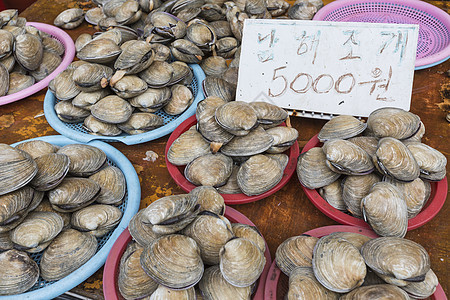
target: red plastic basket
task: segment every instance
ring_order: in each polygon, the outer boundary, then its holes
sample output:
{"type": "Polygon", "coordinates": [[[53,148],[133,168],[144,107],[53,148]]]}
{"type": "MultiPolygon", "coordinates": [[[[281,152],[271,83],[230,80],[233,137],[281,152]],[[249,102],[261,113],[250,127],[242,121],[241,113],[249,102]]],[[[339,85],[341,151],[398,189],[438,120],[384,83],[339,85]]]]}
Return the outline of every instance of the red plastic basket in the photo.
{"type": "MultiPolygon", "coordinates": [[[[236,194],[222,194],[226,204],[232,205],[239,204],[244,204],[266,198],[279,190],[289,181],[296,169],[297,160],[299,153],[299,148],[297,140],[294,145],[285,152],[289,157],[288,164],[285,169],[281,181],[274,187],[268,191],[262,194],[253,196],[248,196],[242,193],[236,194]]],[[[196,186],[189,182],[184,176],[184,166],[176,166],[170,163],[167,159],[167,154],[169,149],[172,144],[181,134],[185,132],[191,127],[197,123],[196,117],[192,116],[181,124],[179,126],[171,135],[166,145],[165,156],[166,163],[169,173],[177,184],[185,191],[189,192],[196,187],[196,186]]]]}
{"type": "MultiPolygon", "coordinates": [[[[124,298],[120,294],[117,283],[120,260],[128,244],[132,239],[127,227],[116,241],[111,250],[106,261],[103,274],[103,291],[105,300],[123,300],[124,298]]],[[[262,300],[264,296],[265,283],[272,261],[268,247],[266,242],[266,249],[264,254],[266,259],[266,264],[259,279],[257,290],[253,296],[253,300],[262,300]]],[[[255,226],[248,218],[233,208],[227,206],[225,212],[225,217],[232,223],[240,223],[255,226]]]]}
{"type": "MultiPolygon", "coordinates": [[[[431,189],[432,189],[430,197],[425,206],[419,214],[408,221],[408,231],[422,226],[431,220],[440,210],[444,204],[447,196],[448,187],[447,178],[445,177],[444,179],[438,182],[431,182],[431,189]]],[[[349,225],[370,228],[369,224],[363,220],[347,214],[331,206],[326,200],[322,198],[316,190],[312,190],[307,188],[302,185],[302,187],[310,201],[321,211],[326,215],[339,223],[349,225]]],[[[310,139],[301,152],[303,153],[314,147],[321,147],[322,143],[318,139],[316,134],[312,139],[310,139]]]]}
{"type": "MultiPolygon", "coordinates": [[[[265,287],[264,299],[267,300],[285,299],[284,297],[288,290],[288,277],[284,274],[281,271],[276,264],[275,259],[271,266],[266,280],[265,287]]],[[[375,232],[362,227],[340,225],[328,226],[317,228],[303,233],[319,238],[334,232],[349,232],[361,234],[365,235],[369,237],[374,238],[378,237],[375,232]]],[[[442,287],[439,283],[435,292],[430,298],[433,300],[446,300],[447,298],[442,287]]]]}

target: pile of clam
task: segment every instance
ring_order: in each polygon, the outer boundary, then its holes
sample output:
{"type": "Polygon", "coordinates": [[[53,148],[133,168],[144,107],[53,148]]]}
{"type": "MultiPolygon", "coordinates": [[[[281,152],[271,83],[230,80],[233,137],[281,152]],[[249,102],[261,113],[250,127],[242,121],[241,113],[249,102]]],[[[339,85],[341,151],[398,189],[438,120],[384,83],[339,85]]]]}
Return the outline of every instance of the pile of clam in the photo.
{"type": "Polygon", "coordinates": [[[430,259],[428,253],[421,245],[410,240],[394,237],[380,237],[372,239],[364,235],[348,232],[335,232],[320,238],[304,235],[291,237],[282,243],[276,251],[276,263],[283,273],[289,277],[289,289],[286,299],[404,299],[426,299],[434,293],[438,284],[438,278],[430,267],[430,259]]]}
{"type": "Polygon", "coordinates": [[[129,223],[129,230],[133,240],[128,246],[121,259],[118,280],[119,291],[125,299],[135,299],[151,296],[145,299],[197,299],[196,294],[206,299],[249,299],[265,266],[265,241],[255,227],[238,223],[232,224],[224,215],[225,211],[224,198],[211,186],[196,187],[188,194],[167,196],[153,202],[146,208],[138,212],[129,223]]]}
{"type": "Polygon", "coordinates": [[[297,167],[297,175],[302,185],[310,189],[319,189],[319,193],[327,202],[338,210],[347,211],[356,217],[364,218],[378,235],[385,236],[405,237],[409,219],[417,215],[425,205],[431,193],[430,181],[440,181],[445,177],[447,160],[443,154],[428,145],[421,143],[421,139],[425,132],[424,125],[416,114],[396,108],[382,108],[372,112],[365,123],[351,116],[338,116],[326,123],[319,133],[318,138],[324,143],[322,148],[314,147],[299,156],[297,167]]]}
{"type": "Polygon", "coordinates": [[[167,154],[168,161],[177,166],[185,165],[184,174],[187,180],[195,185],[204,185],[216,187],[220,193],[227,194],[243,193],[248,196],[261,194],[271,189],[279,183],[282,178],[284,170],[290,158],[284,152],[294,144],[298,136],[297,130],[289,126],[278,126],[288,118],[287,112],[277,106],[263,102],[248,103],[237,101],[228,102],[218,97],[208,97],[198,104],[196,113],[197,125],[192,127],[177,138],[170,147],[167,154]]]}
{"type": "Polygon", "coordinates": [[[40,277],[47,281],[59,280],[65,277],[88,261],[97,251],[97,240],[114,228],[121,220],[122,212],[117,206],[122,203],[126,190],[125,178],[120,169],[106,164],[107,157],[103,151],[93,146],[78,144],[71,144],[61,147],[42,141],[27,141],[14,147],[0,143],[0,269],[0,295],[20,294],[32,288],[40,277]],[[36,258],[41,257],[39,266],[30,256],[36,258]]]}
{"type": "Polygon", "coordinates": [[[26,19],[22,17],[18,17],[18,11],[15,9],[9,9],[0,12],[0,96],[10,95],[32,86],[34,83],[42,80],[53,72],[61,63],[65,50],[63,44],[46,33],[30,25],[26,25],[26,19]]]}

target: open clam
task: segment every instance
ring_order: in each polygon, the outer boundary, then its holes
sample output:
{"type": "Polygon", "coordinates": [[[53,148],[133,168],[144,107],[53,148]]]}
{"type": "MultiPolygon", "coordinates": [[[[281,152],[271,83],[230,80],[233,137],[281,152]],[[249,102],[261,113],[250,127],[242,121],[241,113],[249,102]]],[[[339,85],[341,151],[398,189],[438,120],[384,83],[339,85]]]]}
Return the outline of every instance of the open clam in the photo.
{"type": "Polygon", "coordinates": [[[37,281],[39,277],[39,266],[24,252],[13,249],[2,253],[0,253],[0,268],[3,270],[0,274],[0,295],[9,295],[20,294],[31,288],[37,281]]]}

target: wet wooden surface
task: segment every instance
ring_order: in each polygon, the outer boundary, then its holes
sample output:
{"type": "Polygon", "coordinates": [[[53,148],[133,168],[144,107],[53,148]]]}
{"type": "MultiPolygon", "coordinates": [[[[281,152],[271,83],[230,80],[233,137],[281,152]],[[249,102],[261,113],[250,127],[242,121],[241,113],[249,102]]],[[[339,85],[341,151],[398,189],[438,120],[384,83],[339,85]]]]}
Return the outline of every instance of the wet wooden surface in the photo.
{"type": "MultiPolygon", "coordinates": [[[[302,190],[295,174],[288,184],[279,191],[266,199],[249,204],[233,206],[256,224],[266,239],[272,256],[281,242],[290,237],[318,227],[338,224],[318,210],[308,199],[302,190]]],[[[426,127],[426,132],[423,142],[439,150],[449,159],[450,155],[450,125],[445,119],[446,113],[440,110],[437,104],[443,101],[439,92],[442,84],[450,82],[445,72],[450,68],[450,60],[437,66],[415,72],[411,111],[419,115],[426,127]]],[[[129,146],[119,143],[113,143],[133,164],[140,179],[142,192],[141,208],[145,207],[153,201],[167,195],[183,193],[170,176],[166,168],[164,158],[164,150],[168,136],[139,145],[129,146]],[[160,156],[154,163],[144,160],[148,150],[154,151],[160,156]]],[[[59,134],[50,127],[43,115],[43,103],[46,89],[23,100],[0,107],[0,142],[9,144],[31,138],[48,135],[59,134]]],[[[407,233],[406,237],[423,245],[430,254],[432,267],[439,279],[446,293],[450,293],[449,276],[450,228],[448,220],[450,213],[450,205],[448,200],[436,217],[424,226],[407,233]]],[[[55,17],[65,9],[78,6],[86,9],[92,6],[91,2],[67,0],[39,0],[21,14],[30,21],[52,24],[55,17]]],[[[298,142],[301,149],[308,140],[320,130],[325,121],[292,117],[292,124],[299,132],[298,142]]],[[[74,290],[94,299],[102,299],[102,268],[74,290]]],[[[91,26],[84,23],[79,28],[65,31],[75,40],[78,35],[85,32],[93,34],[96,30],[91,26]]],[[[445,1],[427,1],[449,12],[449,3],[445,1]]],[[[447,174],[450,168],[448,163],[447,174]]]]}

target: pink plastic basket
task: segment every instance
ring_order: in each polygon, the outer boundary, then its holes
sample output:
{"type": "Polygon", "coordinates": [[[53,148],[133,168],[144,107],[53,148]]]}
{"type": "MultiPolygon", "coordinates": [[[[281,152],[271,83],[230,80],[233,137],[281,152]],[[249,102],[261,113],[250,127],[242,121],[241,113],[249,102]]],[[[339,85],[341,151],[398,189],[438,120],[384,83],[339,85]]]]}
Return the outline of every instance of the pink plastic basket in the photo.
{"type": "Polygon", "coordinates": [[[448,13],[428,3],[418,0],[339,0],[331,3],[325,6],[314,15],[314,20],[345,22],[393,23],[404,24],[419,24],[419,33],[415,64],[416,70],[427,68],[443,62],[450,57],[450,17],[448,13]]]}
{"type": "Polygon", "coordinates": [[[61,42],[65,48],[65,52],[61,63],[51,74],[42,80],[38,82],[32,86],[23,90],[13,94],[0,97],[0,105],[7,104],[27,97],[47,87],[50,81],[54,78],[60,73],[67,68],[67,67],[73,60],[75,53],[75,48],[74,43],[72,39],[67,33],[60,29],[54,26],[42,23],[32,22],[27,22],[27,24],[35,27],[40,30],[49,34],[54,38],[61,42]]]}

